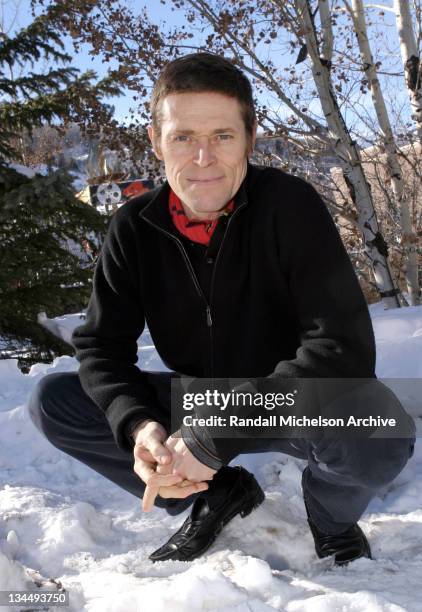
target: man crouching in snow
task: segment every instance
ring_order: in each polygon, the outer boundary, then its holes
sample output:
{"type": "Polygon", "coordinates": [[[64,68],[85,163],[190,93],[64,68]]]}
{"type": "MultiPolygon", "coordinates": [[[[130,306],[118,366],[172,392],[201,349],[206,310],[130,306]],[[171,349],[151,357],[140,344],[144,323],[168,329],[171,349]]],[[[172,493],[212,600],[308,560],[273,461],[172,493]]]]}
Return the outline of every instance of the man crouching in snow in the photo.
{"type": "MultiPolygon", "coordinates": [[[[216,444],[201,428],[184,428],[171,437],[170,390],[172,376],[219,378],[275,377],[286,378],[375,377],[375,342],[367,305],[343,244],[323,201],[311,185],[280,170],[249,164],[257,129],[251,86],[244,74],[226,59],[205,52],[181,57],[166,65],[154,87],[151,103],[152,123],[148,131],[156,157],[163,161],[167,180],[162,186],[131,200],[114,214],[97,266],[85,323],[74,331],[73,340],[80,366],[79,373],[56,373],[44,377],[31,397],[30,413],[35,424],[54,445],[142,499],[146,512],[155,504],[176,515],[193,503],[191,514],[172,538],[149,557],[153,560],[192,560],[210,547],[223,526],[238,514],[245,516],[264,500],[264,494],[252,474],[240,467],[227,466],[238,453],[254,451],[252,439],[233,446],[229,438],[216,444]],[[146,321],[158,353],[171,372],[147,372],[137,368],[137,342],[146,321]]],[[[334,555],[338,565],[371,554],[367,540],[357,523],[372,497],[401,471],[412,453],[414,438],[412,432],[407,437],[383,439],[339,439],[328,445],[326,439],[283,438],[267,448],[262,438],[254,450],[275,450],[309,460],[301,481],[309,523],[319,557],[334,555]]]]}

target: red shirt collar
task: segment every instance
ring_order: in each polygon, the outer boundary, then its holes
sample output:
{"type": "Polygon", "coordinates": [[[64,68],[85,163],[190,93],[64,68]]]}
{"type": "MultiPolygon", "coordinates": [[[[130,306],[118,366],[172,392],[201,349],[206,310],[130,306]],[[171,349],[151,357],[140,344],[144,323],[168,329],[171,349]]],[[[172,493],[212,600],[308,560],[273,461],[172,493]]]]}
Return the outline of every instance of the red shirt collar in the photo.
{"type": "MultiPolygon", "coordinates": [[[[186,214],[180,199],[170,188],[169,199],[169,211],[176,229],[192,241],[207,245],[209,244],[212,235],[217,225],[218,219],[210,220],[201,220],[189,219],[186,214]]],[[[232,199],[224,209],[223,214],[228,214],[232,212],[234,207],[234,200],[232,199]]]]}

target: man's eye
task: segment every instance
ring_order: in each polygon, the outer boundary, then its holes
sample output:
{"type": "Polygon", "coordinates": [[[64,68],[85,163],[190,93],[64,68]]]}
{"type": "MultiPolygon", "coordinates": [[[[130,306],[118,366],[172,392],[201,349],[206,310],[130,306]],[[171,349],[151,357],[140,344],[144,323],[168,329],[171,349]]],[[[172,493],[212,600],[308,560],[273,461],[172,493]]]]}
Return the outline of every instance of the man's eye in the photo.
{"type": "Polygon", "coordinates": [[[233,138],[233,136],[229,134],[220,134],[216,137],[220,140],[221,140],[225,141],[233,138]]]}
{"type": "Polygon", "coordinates": [[[189,137],[185,135],[177,135],[179,136],[175,136],[174,140],[180,142],[187,142],[189,139],[189,137]]]}

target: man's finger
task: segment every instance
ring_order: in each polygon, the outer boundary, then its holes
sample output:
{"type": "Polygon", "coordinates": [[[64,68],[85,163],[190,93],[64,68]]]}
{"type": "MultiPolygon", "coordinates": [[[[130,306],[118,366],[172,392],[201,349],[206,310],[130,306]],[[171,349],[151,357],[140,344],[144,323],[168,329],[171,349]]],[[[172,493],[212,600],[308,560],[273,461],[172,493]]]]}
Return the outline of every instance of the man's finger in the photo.
{"type": "Polygon", "coordinates": [[[154,502],[156,498],[159,493],[159,487],[154,487],[147,485],[145,489],[144,494],[142,500],[142,508],[144,512],[149,512],[153,508],[154,502]]]}
{"type": "Polygon", "coordinates": [[[170,450],[166,448],[162,442],[158,439],[150,435],[144,442],[144,446],[151,454],[155,461],[159,463],[166,464],[172,462],[172,455],[170,450]]]}
{"type": "Polygon", "coordinates": [[[184,487],[177,486],[167,487],[160,487],[158,493],[159,496],[165,498],[185,498],[198,492],[204,491],[208,489],[208,485],[205,483],[192,483],[184,487]]]}
{"type": "Polygon", "coordinates": [[[156,472],[156,464],[154,463],[141,460],[136,460],[134,466],[134,471],[143,481],[147,485],[158,487],[161,486],[170,486],[182,481],[183,477],[179,475],[170,473],[164,474],[160,474],[156,472]]]}
{"type": "Polygon", "coordinates": [[[178,484],[178,487],[184,487],[189,486],[193,484],[193,482],[189,480],[184,480],[178,484]]]}
{"type": "Polygon", "coordinates": [[[174,472],[172,468],[172,464],[170,463],[165,465],[157,463],[156,464],[156,472],[159,474],[173,474],[174,472]]]}
{"type": "Polygon", "coordinates": [[[140,445],[135,445],[134,450],[134,454],[135,460],[137,459],[145,461],[154,463],[154,459],[149,450],[146,449],[143,445],[139,444],[140,445]]]}
{"type": "MultiPolygon", "coordinates": [[[[149,512],[153,507],[156,498],[159,493],[160,485],[165,487],[177,484],[183,479],[179,476],[169,473],[163,465],[162,471],[167,473],[160,473],[156,471],[150,466],[148,468],[148,477],[145,481],[147,485],[144,492],[142,503],[142,508],[144,512],[149,512]]],[[[159,469],[160,465],[155,467],[159,469]]]]}

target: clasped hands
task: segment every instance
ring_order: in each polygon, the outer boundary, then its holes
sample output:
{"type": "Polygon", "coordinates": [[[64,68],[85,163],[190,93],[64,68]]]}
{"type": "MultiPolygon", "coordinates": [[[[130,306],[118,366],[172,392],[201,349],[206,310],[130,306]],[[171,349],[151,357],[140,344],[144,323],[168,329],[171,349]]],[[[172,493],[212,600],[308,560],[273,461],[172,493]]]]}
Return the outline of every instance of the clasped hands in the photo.
{"type": "Polygon", "coordinates": [[[189,450],[179,433],[168,437],[165,429],[161,424],[152,420],[146,420],[135,430],[134,465],[134,471],[144,482],[146,486],[142,502],[143,511],[148,512],[152,509],[157,495],[164,498],[185,498],[195,493],[207,490],[208,485],[207,481],[212,479],[216,471],[198,461],[189,450]]]}

